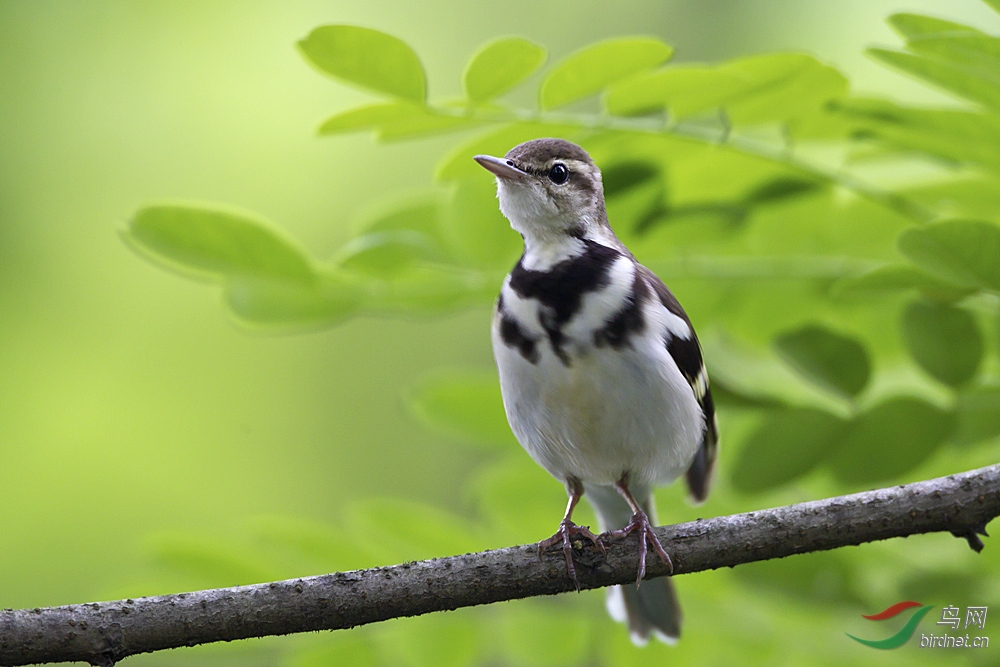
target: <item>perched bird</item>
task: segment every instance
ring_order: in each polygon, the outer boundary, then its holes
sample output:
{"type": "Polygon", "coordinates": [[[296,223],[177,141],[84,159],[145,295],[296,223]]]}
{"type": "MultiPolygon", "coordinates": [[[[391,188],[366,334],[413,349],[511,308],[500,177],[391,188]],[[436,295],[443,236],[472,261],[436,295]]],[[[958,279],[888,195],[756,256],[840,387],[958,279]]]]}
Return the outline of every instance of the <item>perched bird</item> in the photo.
{"type": "Polygon", "coordinates": [[[539,549],[562,546],[570,576],[576,581],[571,538],[577,534],[597,543],[639,533],[639,565],[637,583],[608,589],[608,608],[615,620],[627,620],[632,640],[643,645],[654,634],[670,644],[680,636],[681,611],[669,576],[642,584],[648,547],[669,565],[671,560],[652,530],[655,519],[652,490],[685,474],[691,497],[698,503],[707,497],[717,452],[717,428],[707,374],[692,323],[674,296],[654,273],[637,262],[608,225],[600,171],[583,148],[561,139],[532,140],[512,148],[503,158],[481,155],[474,159],[496,176],[500,210],[524,240],[524,253],[503,283],[492,320],[492,339],[506,413],[515,436],[535,461],[565,484],[570,499],[557,533],[539,544],[539,549]],[[599,537],[572,522],[572,511],[585,492],[597,511],[603,534],[599,537]]]}

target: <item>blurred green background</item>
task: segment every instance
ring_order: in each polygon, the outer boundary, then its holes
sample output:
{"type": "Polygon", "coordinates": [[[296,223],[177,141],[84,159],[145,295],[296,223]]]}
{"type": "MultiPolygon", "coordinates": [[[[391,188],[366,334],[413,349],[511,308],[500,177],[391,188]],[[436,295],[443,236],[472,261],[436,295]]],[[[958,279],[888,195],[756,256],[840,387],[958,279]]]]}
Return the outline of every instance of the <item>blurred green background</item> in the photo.
{"type": "MultiPolygon", "coordinates": [[[[328,115],[369,101],[367,94],[331,81],[306,64],[294,44],[321,23],[369,26],[405,39],[425,62],[432,99],[459,96],[462,68],[479,45],[500,35],[519,34],[549,48],[550,63],[599,38],[652,34],[677,47],[675,62],[714,61],[770,51],[801,50],[841,69],[853,91],[915,104],[957,107],[963,103],[865,58],[865,47],[900,43],[883,19],[893,11],[929,12],[1000,34],[1000,17],[981,2],[693,2],[288,2],[3,2],[0,8],[0,607],[40,606],[282,578],[536,540],[554,531],[564,502],[562,486],[539,471],[511,439],[484,445],[440,425],[420,388],[467,371],[490,398],[489,301],[424,317],[360,316],[324,330],[280,336],[255,334],[230,322],[217,289],[164,272],[131,252],[118,235],[137,208],[161,201],[216,203],[254,212],[285,229],[319,259],[332,256],[386,201],[433,189],[435,165],[464,135],[379,144],[363,133],[319,139],[315,129],[328,115]]],[[[943,660],[991,664],[985,655],[928,655],[911,645],[885,654],[852,643],[842,634],[873,632],[857,618],[905,598],[943,606],[1000,603],[996,544],[977,557],[960,541],[936,535],[682,578],[678,583],[686,613],[685,635],[678,647],[631,648],[625,630],[605,618],[601,592],[463,611],[332,635],[250,642],[129,659],[130,664],[638,664],[726,664],[738,655],[746,664],[910,664],[943,660]]],[[[657,238],[672,251],[639,255],[667,278],[705,335],[710,372],[716,348],[729,378],[753,394],[808,397],[793,403],[851,409],[768,367],[756,372],[750,363],[775,364],[767,343],[777,330],[817,319],[864,340],[875,357],[875,394],[906,387],[942,406],[950,394],[905,359],[897,335],[886,341],[864,332],[896,327],[903,301],[827,306],[825,290],[776,278],[742,304],[726,303],[726,283],[700,285],[721,270],[677,264],[683,258],[767,253],[769,236],[748,232],[739,246],[718,223],[696,218],[657,238]]],[[[680,488],[659,493],[660,520],[669,522],[764,507],[878,486],[817,471],[763,493],[733,483],[734,465],[760,413],[723,407],[721,469],[716,493],[702,509],[685,505],[680,488]]],[[[787,226],[781,250],[794,258],[831,251],[849,235],[866,261],[891,259],[895,234],[912,222],[867,204],[832,208],[822,221],[787,210],[749,224],[787,226]]],[[[1000,441],[988,438],[974,446],[944,448],[894,482],[956,472],[998,460],[1000,441]]],[[[984,385],[997,377],[996,302],[986,297],[968,307],[982,325],[988,350],[979,376],[984,385]]],[[[936,178],[941,167],[920,163],[871,170],[886,183],[936,178]]],[[[995,203],[979,216],[998,220],[995,203]]],[[[523,90],[511,99],[531,105],[523,90]]]]}

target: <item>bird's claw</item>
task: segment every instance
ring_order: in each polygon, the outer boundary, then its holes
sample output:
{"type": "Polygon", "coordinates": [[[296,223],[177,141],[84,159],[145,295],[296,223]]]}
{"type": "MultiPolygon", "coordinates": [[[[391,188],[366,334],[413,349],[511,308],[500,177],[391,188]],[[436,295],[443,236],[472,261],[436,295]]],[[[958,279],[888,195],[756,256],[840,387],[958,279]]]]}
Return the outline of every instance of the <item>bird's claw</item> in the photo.
{"type": "Polygon", "coordinates": [[[673,564],[670,557],[661,544],[655,533],[647,515],[643,512],[636,512],[632,517],[628,525],[621,529],[608,531],[601,535],[602,539],[605,535],[609,538],[624,538],[633,532],[640,532],[639,549],[639,566],[636,584],[637,588],[646,574],[646,557],[649,544],[660,558],[669,568],[673,574],[673,564]]]}
{"type": "Polygon", "coordinates": [[[606,548],[597,535],[593,534],[587,526],[580,526],[568,519],[564,519],[556,533],[549,538],[543,540],[538,543],[538,554],[540,559],[543,551],[553,546],[560,544],[565,557],[568,571],[578,592],[580,587],[573,561],[573,549],[572,536],[580,535],[590,540],[601,552],[606,554],[606,548]]]}

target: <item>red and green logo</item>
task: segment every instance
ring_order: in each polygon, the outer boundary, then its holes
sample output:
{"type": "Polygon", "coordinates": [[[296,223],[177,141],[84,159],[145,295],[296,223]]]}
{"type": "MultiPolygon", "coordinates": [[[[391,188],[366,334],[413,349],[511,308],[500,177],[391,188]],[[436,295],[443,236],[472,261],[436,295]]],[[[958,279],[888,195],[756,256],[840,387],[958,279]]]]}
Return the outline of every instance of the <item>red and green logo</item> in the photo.
{"type": "Polygon", "coordinates": [[[913,601],[902,601],[891,606],[878,614],[870,615],[862,615],[865,619],[873,621],[882,621],[896,616],[910,609],[917,609],[901,629],[888,638],[880,640],[872,640],[862,639],[846,633],[850,637],[860,643],[876,649],[895,649],[906,643],[913,634],[921,619],[932,609],[934,605],[926,605],[913,601]]]}

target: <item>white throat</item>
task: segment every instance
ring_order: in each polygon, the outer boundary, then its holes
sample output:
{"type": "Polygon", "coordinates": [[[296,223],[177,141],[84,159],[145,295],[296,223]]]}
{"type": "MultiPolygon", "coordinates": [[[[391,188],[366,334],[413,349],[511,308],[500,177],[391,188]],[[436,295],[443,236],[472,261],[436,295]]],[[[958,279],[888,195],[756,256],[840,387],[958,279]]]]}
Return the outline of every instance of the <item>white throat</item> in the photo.
{"type": "Polygon", "coordinates": [[[582,240],[569,232],[587,226],[589,221],[577,215],[565,215],[541,188],[530,183],[511,184],[498,177],[498,197],[501,211],[510,223],[512,228],[521,234],[525,243],[525,252],[522,262],[523,267],[530,270],[546,270],[557,263],[585,253],[586,246],[582,240]]]}
{"type": "Polygon", "coordinates": [[[586,244],[579,238],[563,234],[559,237],[547,242],[530,241],[525,235],[525,252],[521,264],[526,269],[536,271],[544,271],[561,262],[586,253],[586,244]]]}

